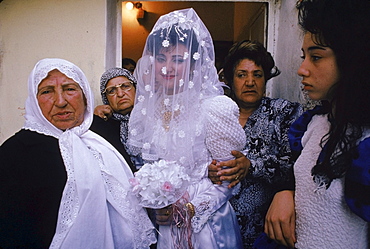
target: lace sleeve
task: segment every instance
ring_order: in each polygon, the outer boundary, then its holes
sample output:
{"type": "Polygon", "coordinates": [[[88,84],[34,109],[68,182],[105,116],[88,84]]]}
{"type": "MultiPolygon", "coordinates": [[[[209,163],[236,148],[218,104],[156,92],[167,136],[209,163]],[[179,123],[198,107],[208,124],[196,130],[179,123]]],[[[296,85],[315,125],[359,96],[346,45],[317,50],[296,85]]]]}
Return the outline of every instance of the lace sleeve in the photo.
{"type": "Polygon", "coordinates": [[[231,152],[232,150],[236,150],[240,151],[244,148],[246,141],[245,133],[242,127],[239,123],[239,108],[235,102],[226,96],[219,96],[212,98],[205,101],[204,106],[208,120],[206,136],[206,145],[212,156],[212,158],[221,161],[232,159],[231,152]]]}

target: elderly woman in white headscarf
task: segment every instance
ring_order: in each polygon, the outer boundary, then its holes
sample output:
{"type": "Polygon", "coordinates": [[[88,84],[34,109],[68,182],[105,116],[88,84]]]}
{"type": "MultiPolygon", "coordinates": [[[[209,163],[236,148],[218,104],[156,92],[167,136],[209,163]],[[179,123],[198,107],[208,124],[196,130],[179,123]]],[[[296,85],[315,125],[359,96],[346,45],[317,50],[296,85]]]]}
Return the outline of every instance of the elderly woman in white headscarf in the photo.
{"type": "Polygon", "coordinates": [[[22,129],[0,146],[0,247],[5,248],[133,248],[148,248],[155,240],[152,225],[144,209],[139,206],[137,198],[130,193],[128,180],[132,175],[130,168],[116,149],[100,136],[89,130],[93,117],[93,95],[87,80],[82,71],[72,63],[61,59],[43,59],[36,64],[28,79],[28,97],[26,103],[26,120],[22,129]]]}
{"type": "Polygon", "coordinates": [[[159,18],[147,40],[143,54],[134,73],[137,80],[136,101],[129,120],[129,148],[133,154],[141,153],[144,160],[149,161],[135,175],[134,190],[141,198],[141,204],[147,207],[158,209],[156,222],[160,224],[158,242],[158,248],[242,248],[240,232],[234,211],[228,201],[233,191],[225,186],[213,185],[207,176],[207,167],[213,159],[222,160],[230,159],[232,150],[242,149],[245,143],[245,134],[238,121],[239,111],[235,102],[223,95],[222,83],[218,81],[212,38],[206,27],[193,9],[186,9],[172,12],[159,18]],[[166,226],[166,220],[173,219],[173,224],[166,226]],[[172,203],[172,208],[160,209],[172,203]],[[153,182],[150,186],[146,182],[153,182]],[[160,187],[156,189],[158,182],[160,187]]]}

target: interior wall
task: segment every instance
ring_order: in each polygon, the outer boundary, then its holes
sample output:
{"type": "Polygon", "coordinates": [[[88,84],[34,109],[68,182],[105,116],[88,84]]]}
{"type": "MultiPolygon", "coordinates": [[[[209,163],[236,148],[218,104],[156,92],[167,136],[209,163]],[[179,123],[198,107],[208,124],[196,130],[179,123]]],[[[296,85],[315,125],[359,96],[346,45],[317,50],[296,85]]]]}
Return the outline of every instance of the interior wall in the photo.
{"type": "MultiPolygon", "coordinates": [[[[265,3],[254,3],[238,2],[235,9],[234,20],[234,34],[233,41],[240,41],[246,39],[253,39],[257,38],[256,34],[256,30],[261,28],[263,33],[266,29],[260,26],[252,28],[250,27],[255,23],[257,19],[261,18],[261,10],[265,3]]],[[[261,39],[258,35],[258,40],[263,43],[265,43],[264,37],[261,39]]],[[[262,23],[263,26],[266,23],[262,23]]]]}
{"type": "Polygon", "coordinates": [[[256,40],[260,42],[266,46],[266,40],[267,34],[266,23],[267,17],[266,19],[267,9],[266,4],[262,4],[259,9],[255,12],[255,16],[253,17],[251,21],[252,21],[249,28],[249,39],[252,40],[256,40]]]}

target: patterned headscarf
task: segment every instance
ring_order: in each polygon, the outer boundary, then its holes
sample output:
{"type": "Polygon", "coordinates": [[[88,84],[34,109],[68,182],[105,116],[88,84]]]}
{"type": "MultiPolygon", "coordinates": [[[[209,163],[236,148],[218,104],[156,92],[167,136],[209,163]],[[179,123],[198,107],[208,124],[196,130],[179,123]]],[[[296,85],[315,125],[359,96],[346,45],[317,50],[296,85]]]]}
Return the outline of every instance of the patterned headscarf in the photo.
{"type": "MultiPolygon", "coordinates": [[[[103,104],[108,105],[109,105],[109,101],[108,100],[105,93],[103,93],[109,80],[121,76],[123,76],[134,83],[135,90],[136,88],[137,82],[135,78],[131,73],[131,72],[126,69],[122,68],[112,68],[104,72],[100,80],[100,88],[102,100],[103,104]]],[[[121,142],[125,147],[127,151],[127,147],[126,144],[128,137],[128,122],[130,117],[130,113],[125,114],[125,115],[115,112],[113,114],[113,119],[120,121],[120,138],[121,142]]]]}
{"type": "Polygon", "coordinates": [[[105,72],[103,74],[101,77],[100,82],[100,90],[103,104],[108,105],[109,105],[109,102],[105,94],[103,93],[109,80],[121,76],[127,77],[126,78],[134,83],[134,87],[136,88],[137,82],[136,80],[131,73],[131,72],[126,69],[116,67],[118,68],[113,68],[109,69],[105,72]]]}

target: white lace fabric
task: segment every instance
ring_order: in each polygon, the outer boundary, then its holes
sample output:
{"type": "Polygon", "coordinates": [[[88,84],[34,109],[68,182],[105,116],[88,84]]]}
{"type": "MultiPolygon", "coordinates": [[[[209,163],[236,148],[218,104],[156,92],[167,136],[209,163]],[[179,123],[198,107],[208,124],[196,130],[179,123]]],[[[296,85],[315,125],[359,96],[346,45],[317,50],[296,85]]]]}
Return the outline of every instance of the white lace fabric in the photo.
{"type": "Polygon", "coordinates": [[[144,209],[139,206],[136,197],[131,194],[130,187],[128,180],[132,175],[129,167],[121,155],[104,139],[89,130],[92,120],[94,104],[93,95],[87,80],[82,71],[72,63],[61,59],[43,59],[36,64],[30,75],[28,82],[29,95],[26,102],[26,121],[23,128],[54,137],[58,139],[61,153],[67,172],[67,182],[63,192],[59,210],[56,231],[53,239],[50,248],[121,248],[127,246],[131,248],[148,248],[150,244],[156,241],[152,225],[144,209]],[[43,116],[36,98],[38,84],[54,69],[58,70],[79,84],[86,98],[87,104],[83,123],[79,126],[63,131],[55,127],[43,116]],[[123,234],[119,238],[114,234],[123,234]]]}
{"type": "Polygon", "coordinates": [[[244,148],[246,141],[245,133],[242,127],[239,123],[239,109],[236,103],[226,96],[218,96],[211,101],[207,101],[203,108],[207,109],[208,119],[206,143],[208,149],[211,153],[213,159],[220,161],[225,161],[232,158],[231,151],[236,150],[240,151],[244,148]]]}

